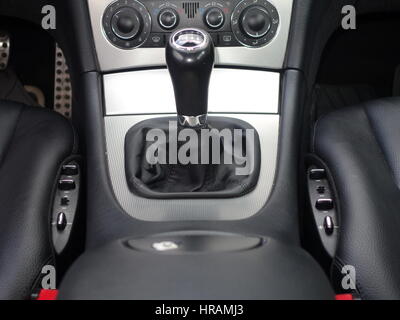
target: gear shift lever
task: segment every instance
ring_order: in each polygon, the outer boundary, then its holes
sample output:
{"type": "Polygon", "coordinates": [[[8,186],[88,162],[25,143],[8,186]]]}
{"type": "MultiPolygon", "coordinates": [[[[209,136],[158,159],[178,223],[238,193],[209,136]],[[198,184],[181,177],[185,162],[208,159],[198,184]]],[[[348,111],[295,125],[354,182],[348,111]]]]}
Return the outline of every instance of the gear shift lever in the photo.
{"type": "Polygon", "coordinates": [[[188,28],[179,30],[172,34],[166,48],[166,60],[173,84],[175,96],[178,119],[179,123],[184,126],[195,127],[205,125],[207,120],[208,100],[208,90],[211,73],[214,63],[214,48],[212,40],[208,33],[202,30],[193,28],[188,28]]]}
{"type": "Polygon", "coordinates": [[[241,120],[223,117],[210,117],[207,121],[208,88],[214,61],[214,48],[210,35],[199,29],[189,28],[179,30],[172,34],[166,48],[166,59],[174,89],[178,118],[180,125],[177,131],[172,134],[170,125],[173,118],[165,117],[145,120],[133,126],[128,132],[125,138],[125,167],[127,180],[130,190],[146,198],[168,199],[181,198],[218,198],[239,197],[253,190],[257,184],[260,167],[260,145],[258,136],[252,126],[241,120]],[[179,139],[180,134],[186,130],[182,126],[195,128],[196,139],[191,139],[184,141],[179,139]],[[239,142],[238,147],[245,146],[246,156],[236,148],[236,142],[239,142]],[[158,137],[156,142],[152,139],[147,139],[149,132],[153,138],[158,137]],[[151,157],[150,162],[148,157],[149,149],[151,157]]]}

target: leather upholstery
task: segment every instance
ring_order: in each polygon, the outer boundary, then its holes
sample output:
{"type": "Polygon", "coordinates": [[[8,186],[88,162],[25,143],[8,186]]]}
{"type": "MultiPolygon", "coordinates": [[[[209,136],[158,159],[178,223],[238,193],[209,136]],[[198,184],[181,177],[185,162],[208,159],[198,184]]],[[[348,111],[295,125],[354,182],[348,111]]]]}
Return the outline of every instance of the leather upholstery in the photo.
{"type": "Polygon", "coordinates": [[[343,276],[340,272],[343,265],[354,265],[356,272],[356,287],[362,299],[400,299],[400,138],[400,98],[388,98],[369,102],[333,112],[322,118],[316,124],[314,140],[314,151],[326,164],[330,172],[337,190],[340,215],[340,236],[333,268],[333,278],[339,286],[343,276]]]}
{"type": "Polygon", "coordinates": [[[319,84],[315,86],[315,91],[316,106],[315,111],[317,119],[328,113],[339,109],[344,108],[375,99],[379,96],[377,94],[372,86],[363,84],[345,85],[331,85],[319,84]]]}
{"type": "Polygon", "coordinates": [[[75,144],[74,134],[70,123],[65,119],[56,113],[36,107],[31,107],[15,102],[0,100],[0,248],[0,299],[22,299],[29,298],[31,291],[39,280],[42,267],[51,262],[53,257],[50,236],[50,215],[53,191],[60,166],[64,159],[74,152],[75,144]]]}

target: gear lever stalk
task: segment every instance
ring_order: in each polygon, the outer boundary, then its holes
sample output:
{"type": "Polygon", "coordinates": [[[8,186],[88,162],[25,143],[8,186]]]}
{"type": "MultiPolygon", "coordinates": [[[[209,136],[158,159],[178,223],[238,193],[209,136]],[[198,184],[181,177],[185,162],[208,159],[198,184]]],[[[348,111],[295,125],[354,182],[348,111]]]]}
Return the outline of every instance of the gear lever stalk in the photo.
{"type": "Polygon", "coordinates": [[[171,77],[174,89],[178,119],[180,124],[184,126],[195,127],[206,124],[208,105],[208,90],[210,78],[214,62],[214,48],[212,40],[209,34],[202,30],[194,28],[188,28],[179,30],[172,34],[166,48],[166,61],[171,77]]]}

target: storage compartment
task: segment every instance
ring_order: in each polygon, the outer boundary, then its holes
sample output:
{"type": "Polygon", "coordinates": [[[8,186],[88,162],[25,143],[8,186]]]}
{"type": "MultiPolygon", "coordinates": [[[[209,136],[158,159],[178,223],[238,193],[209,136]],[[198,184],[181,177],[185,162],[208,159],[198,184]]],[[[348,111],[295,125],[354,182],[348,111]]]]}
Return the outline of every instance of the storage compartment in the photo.
{"type": "Polygon", "coordinates": [[[184,231],[154,235],[146,238],[126,239],[115,241],[93,251],[89,251],[79,258],[66,275],[60,287],[59,299],[159,299],[163,300],[188,299],[300,299],[332,299],[334,295],[327,278],[320,268],[308,254],[300,248],[286,245],[271,238],[217,232],[195,231],[184,231]]]}

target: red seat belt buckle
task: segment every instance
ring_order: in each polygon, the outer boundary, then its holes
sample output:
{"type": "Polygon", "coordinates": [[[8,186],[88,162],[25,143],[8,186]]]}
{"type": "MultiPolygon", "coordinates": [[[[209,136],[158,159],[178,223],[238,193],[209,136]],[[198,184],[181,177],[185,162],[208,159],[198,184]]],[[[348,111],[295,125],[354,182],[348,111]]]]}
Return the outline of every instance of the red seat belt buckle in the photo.
{"type": "Polygon", "coordinates": [[[352,294],[338,294],[335,296],[335,300],[354,300],[354,298],[352,294]]]}
{"type": "Polygon", "coordinates": [[[38,296],[36,300],[57,300],[58,292],[58,290],[41,289],[38,296]]]}

